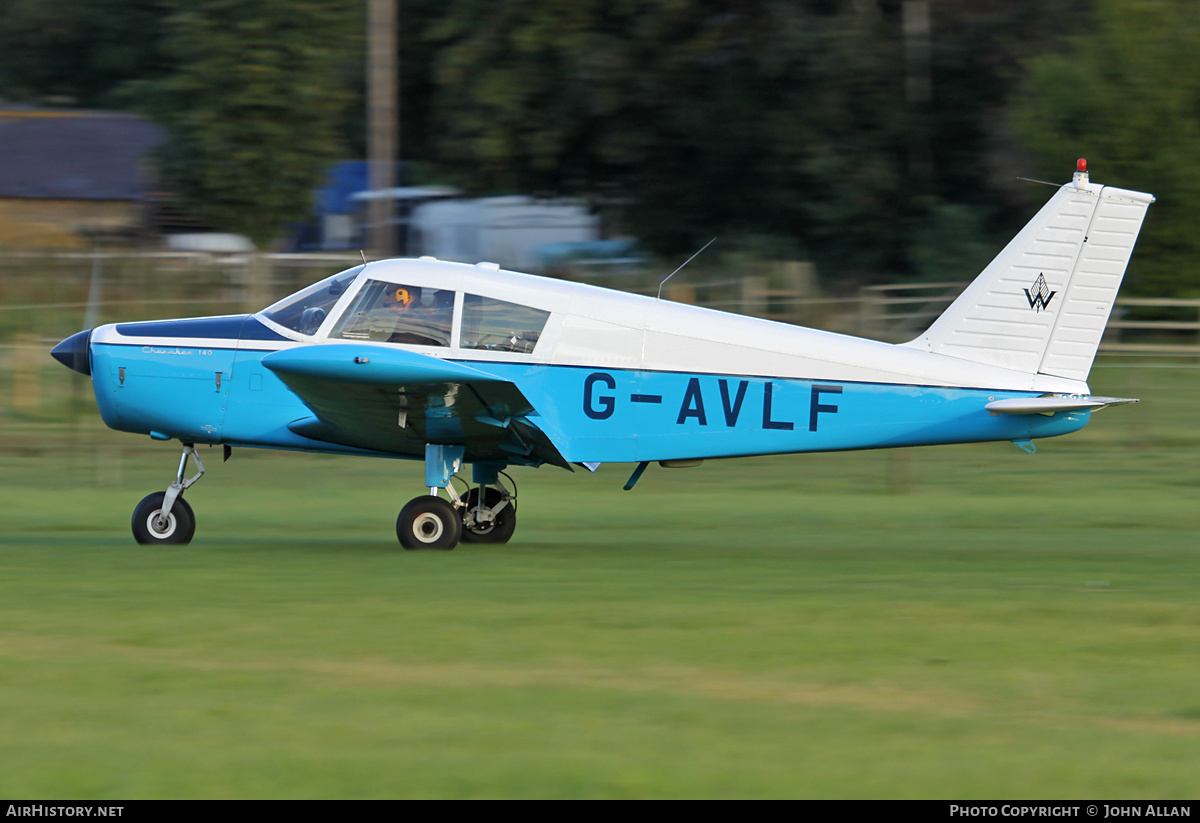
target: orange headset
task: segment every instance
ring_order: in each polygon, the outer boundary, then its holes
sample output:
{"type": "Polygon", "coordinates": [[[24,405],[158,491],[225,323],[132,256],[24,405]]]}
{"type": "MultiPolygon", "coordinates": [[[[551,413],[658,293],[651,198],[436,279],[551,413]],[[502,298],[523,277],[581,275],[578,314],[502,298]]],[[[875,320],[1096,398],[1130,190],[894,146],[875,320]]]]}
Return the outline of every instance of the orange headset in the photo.
{"type": "Polygon", "coordinates": [[[412,303],[413,299],[412,295],[408,289],[404,287],[395,287],[389,286],[384,293],[385,297],[390,301],[406,307],[412,303]]]}

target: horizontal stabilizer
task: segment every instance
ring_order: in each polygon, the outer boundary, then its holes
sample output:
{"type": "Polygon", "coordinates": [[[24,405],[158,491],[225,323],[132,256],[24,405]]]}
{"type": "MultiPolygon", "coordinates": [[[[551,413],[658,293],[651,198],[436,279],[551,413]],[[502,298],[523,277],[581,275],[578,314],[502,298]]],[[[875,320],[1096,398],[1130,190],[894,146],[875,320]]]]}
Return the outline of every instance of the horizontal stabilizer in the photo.
{"type": "Polygon", "coordinates": [[[1019,415],[1036,414],[1051,415],[1058,412],[1085,409],[1097,410],[1108,406],[1138,403],[1138,399],[1132,398],[1056,395],[1044,395],[1039,397],[1013,398],[990,402],[985,407],[991,414],[1019,415]]]}

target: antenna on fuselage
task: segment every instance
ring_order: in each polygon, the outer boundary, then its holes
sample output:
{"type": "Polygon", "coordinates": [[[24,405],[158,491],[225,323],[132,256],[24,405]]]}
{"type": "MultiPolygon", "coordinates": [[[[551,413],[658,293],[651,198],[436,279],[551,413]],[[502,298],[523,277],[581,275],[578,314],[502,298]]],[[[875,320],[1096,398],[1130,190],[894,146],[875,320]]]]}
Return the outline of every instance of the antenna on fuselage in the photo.
{"type": "Polygon", "coordinates": [[[661,294],[663,286],[667,281],[698,256],[718,239],[714,237],[706,244],[689,258],[674,271],[660,282],[656,299],[661,299],[661,294]]]}
{"type": "Polygon", "coordinates": [[[365,253],[361,248],[360,251],[360,255],[362,258],[364,266],[367,265],[367,261],[365,257],[365,253]]]}

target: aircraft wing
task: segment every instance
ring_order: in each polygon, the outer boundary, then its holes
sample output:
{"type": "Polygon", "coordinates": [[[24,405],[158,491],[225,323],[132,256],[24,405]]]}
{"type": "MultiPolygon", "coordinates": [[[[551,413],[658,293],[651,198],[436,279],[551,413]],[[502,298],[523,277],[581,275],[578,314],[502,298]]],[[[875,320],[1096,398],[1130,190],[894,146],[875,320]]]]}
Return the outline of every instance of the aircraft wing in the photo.
{"type": "Polygon", "coordinates": [[[516,385],[479,369],[406,350],[346,344],[324,344],[287,349],[264,356],[262,362],[312,410],[314,416],[291,422],[288,429],[309,438],[353,447],[422,458],[426,444],[464,445],[466,461],[494,460],[531,465],[546,463],[572,469],[554,444],[536,423],[537,411],[516,385]]]}

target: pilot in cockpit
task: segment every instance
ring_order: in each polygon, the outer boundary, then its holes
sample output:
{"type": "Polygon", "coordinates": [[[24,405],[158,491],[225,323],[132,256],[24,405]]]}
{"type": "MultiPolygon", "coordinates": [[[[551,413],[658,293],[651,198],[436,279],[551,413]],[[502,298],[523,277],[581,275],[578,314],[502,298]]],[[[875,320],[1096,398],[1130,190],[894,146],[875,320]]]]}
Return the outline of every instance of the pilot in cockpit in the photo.
{"type": "Polygon", "coordinates": [[[333,336],[348,339],[362,339],[403,344],[446,347],[450,345],[455,296],[454,290],[425,288],[377,281],[371,281],[362,291],[355,307],[351,308],[333,331],[333,336]]]}
{"type": "Polygon", "coordinates": [[[387,342],[418,345],[449,346],[453,307],[453,292],[440,290],[424,295],[419,287],[387,285],[381,297],[381,303],[386,312],[383,318],[372,317],[373,332],[379,322],[384,326],[381,330],[386,336],[387,342]],[[390,321],[391,329],[385,328],[390,321]]]}

